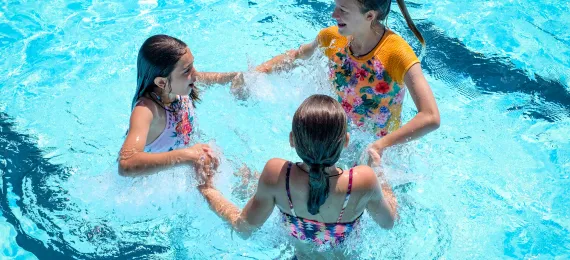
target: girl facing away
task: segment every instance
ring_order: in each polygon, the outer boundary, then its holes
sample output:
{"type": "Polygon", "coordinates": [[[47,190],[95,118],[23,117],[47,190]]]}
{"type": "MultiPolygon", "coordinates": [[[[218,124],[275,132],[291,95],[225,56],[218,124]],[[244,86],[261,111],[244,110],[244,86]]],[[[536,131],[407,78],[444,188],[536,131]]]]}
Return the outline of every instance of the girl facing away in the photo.
{"type": "Polygon", "coordinates": [[[340,249],[346,239],[358,232],[360,219],[366,209],[374,221],[383,228],[391,228],[397,216],[397,202],[388,183],[381,184],[370,166],[361,165],[345,170],[337,167],[337,162],[343,149],[347,146],[350,138],[347,132],[346,114],[340,103],[327,95],[313,95],[302,103],[294,115],[290,137],[290,144],[296,151],[302,161],[295,163],[283,159],[275,158],[267,162],[259,178],[257,190],[242,211],[226,198],[216,189],[211,176],[207,176],[204,184],[198,187],[213,210],[224,220],[230,223],[232,228],[245,238],[249,237],[252,232],[263,225],[276,207],[280,210],[280,220],[284,229],[293,241],[296,257],[303,258],[309,257],[340,258],[345,257],[340,249]]]}

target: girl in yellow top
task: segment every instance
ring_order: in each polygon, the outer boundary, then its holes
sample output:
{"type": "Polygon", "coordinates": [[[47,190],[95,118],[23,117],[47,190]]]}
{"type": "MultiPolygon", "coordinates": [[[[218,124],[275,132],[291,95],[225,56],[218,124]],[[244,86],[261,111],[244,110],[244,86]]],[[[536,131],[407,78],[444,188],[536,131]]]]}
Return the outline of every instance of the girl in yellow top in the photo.
{"type": "MultiPolygon", "coordinates": [[[[330,78],[338,98],[348,116],[350,122],[365,131],[374,133],[380,138],[371,145],[368,151],[376,163],[379,163],[382,152],[386,147],[416,139],[438,128],[440,123],[439,112],[432,92],[422,72],[419,60],[407,42],[402,38],[383,25],[390,11],[391,0],[335,0],[336,5],[332,17],[337,21],[337,25],[321,30],[315,40],[311,43],[303,45],[298,49],[289,51],[270,60],[257,67],[258,71],[269,73],[275,70],[290,68],[296,58],[309,58],[319,46],[331,61],[330,78]],[[419,113],[406,124],[400,127],[402,105],[406,90],[408,88],[419,113]]],[[[396,0],[409,26],[421,43],[425,44],[424,39],[413,23],[407,11],[404,0],[396,0]]]]}

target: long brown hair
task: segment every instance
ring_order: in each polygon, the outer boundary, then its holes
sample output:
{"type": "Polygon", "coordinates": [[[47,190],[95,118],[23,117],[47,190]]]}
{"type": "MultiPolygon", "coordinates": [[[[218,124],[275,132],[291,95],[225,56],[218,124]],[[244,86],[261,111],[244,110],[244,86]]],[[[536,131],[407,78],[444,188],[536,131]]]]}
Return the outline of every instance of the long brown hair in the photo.
{"type": "Polygon", "coordinates": [[[345,112],[342,107],[337,101],[330,97],[325,95],[312,95],[303,102],[294,114],[292,126],[292,130],[296,152],[306,165],[310,165],[309,178],[309,199],[307,203],[308,212],[314,215],[319,213],[320,206],[324,204],[329,194],[329,177],[324,169],[333,165],[339,160],[341,152],[346,141],[347,125],[347,118],[345,112]]]}
{"type": "MultiPolygon", "coordinates": [[[[140,98],[157,87],[153,80],[157,77],[170,77],[170,73],[174,70],[176,64],[187,51],[187,44],[180,40],[174,37],[166,35],[155,35],[148,38],[139,49],[137,60],[137,88],[132,100],[132,110],[140,98]]],[[[190,95],[194,107],[196,102],[200,101],[199,92],[197,88],[192,88],[190,95]]],[[[170,80],[168,86],[170,89],[170,80]]]]}
{"type": "MultiPolygon", "coordinates": [[[[386,20],[390,11],[391,5],[392,0],[356,0],[361,6],[361,12],[364,13],[372,10],[378,12],[377,22],[381,22],[386,20]]],[[[423,45],[425,45],[425,41],[422,35],[417,28],[409,14],[404,0],[396,0],[397,3],[406,21],[409,28],[423,45]]]]}

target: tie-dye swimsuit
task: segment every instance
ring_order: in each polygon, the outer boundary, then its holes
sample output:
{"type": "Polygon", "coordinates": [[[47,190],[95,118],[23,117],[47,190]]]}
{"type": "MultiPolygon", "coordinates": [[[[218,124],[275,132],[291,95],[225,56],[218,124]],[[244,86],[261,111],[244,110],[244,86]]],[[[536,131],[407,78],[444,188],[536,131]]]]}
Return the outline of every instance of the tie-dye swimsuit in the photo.
{"type": "Polygon", "coordinates": [[[164,106],[166,114],[166,125],[162,133],[151,143],[145,146],[145,152],[166,152],[181,148],[186,147],[190,144],[192,131],[193,133],[194,110],[190,96],[177,96],[176,100],[169,105],[164,106]]]}
{"type": "Polygon", "coordinates": [[[354,221],[346,223],[341,223],[344,211],[348,203],[351,193],[353,173],[353,169],[350,168],[348,189],[346,195],[342,208],[336,223],[324,223],[299,217],[297,217],[293,206],[289,186],[289,179],[292,163],[289,161],[286,176],[286,188],[290,209],[293,215],[290,215],[281,211],[282,215],[282,220],[285,226],[290,232],[291,236],[303,242],[311,242],[318,246],[326,245],[337,246],[341,244],[358,225],[360,219],[359,215],[354,221]]]}

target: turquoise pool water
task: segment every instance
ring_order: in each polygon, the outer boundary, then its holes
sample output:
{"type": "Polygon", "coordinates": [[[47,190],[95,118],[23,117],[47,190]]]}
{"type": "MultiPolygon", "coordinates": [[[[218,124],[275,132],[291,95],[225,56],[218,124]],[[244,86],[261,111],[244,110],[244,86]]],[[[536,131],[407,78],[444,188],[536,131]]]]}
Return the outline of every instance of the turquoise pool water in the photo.
{"type": "MultiPolygon", "coordinates": [[[[199,71],[246,71],[268,58],[313,39],[320,28],[330,25],[331,1],[214,1],[144,1],[126,3],[118,1],[56,1],[50,4],[33,1],[8,1],[0,4],[0,193],[0,258],[31,259],[103,259],[116,257],[151,259],[271,259],[291,256],[292,252],[275,223],[275,214],[253,239],[244,241],[231,232],[207,207],[182,167],[144,179],[130,180],[116,176],[115,160],[128,124],[130,101],[136,84],[136,54],[141,43],[151,34],[166,33],[187,41],[195,56],[199,71]]],[[[570,3],[566,1],[436,1],[418,0],[407,4],[428,44],[421,61],[440,108],[442,126],[421,140],[388,150],[386,168],[400,202],[401,222],[391,231],[380,230],[365,213],[362,242],[351,241],[363,259],[565,259],[570,257],[570,156],[570,31],[570,3]]],[[[231,173],[243,163],[260,170],[271,156],[298,160],[287,139],[293,112],[303,99],[314,92],[328,92],[323,58],[317,55],[290,73],[266,76],[246,72],[246,83],[253,93],[249,101],[236,101],[225,86],[209,88],[197,110],[201,140],[219,146],[225,157],[217,181],[223,191],[239,205],[245,205],[245,197],[239,190],[239,179],[231,173]]],[[[397,12],[392,13],[389,25],[410,41],[419,53],[419,48],[397,12]]],[[[404,121],[412,118],[415,109],[408,95],[404,105],[404,121]]]]}

